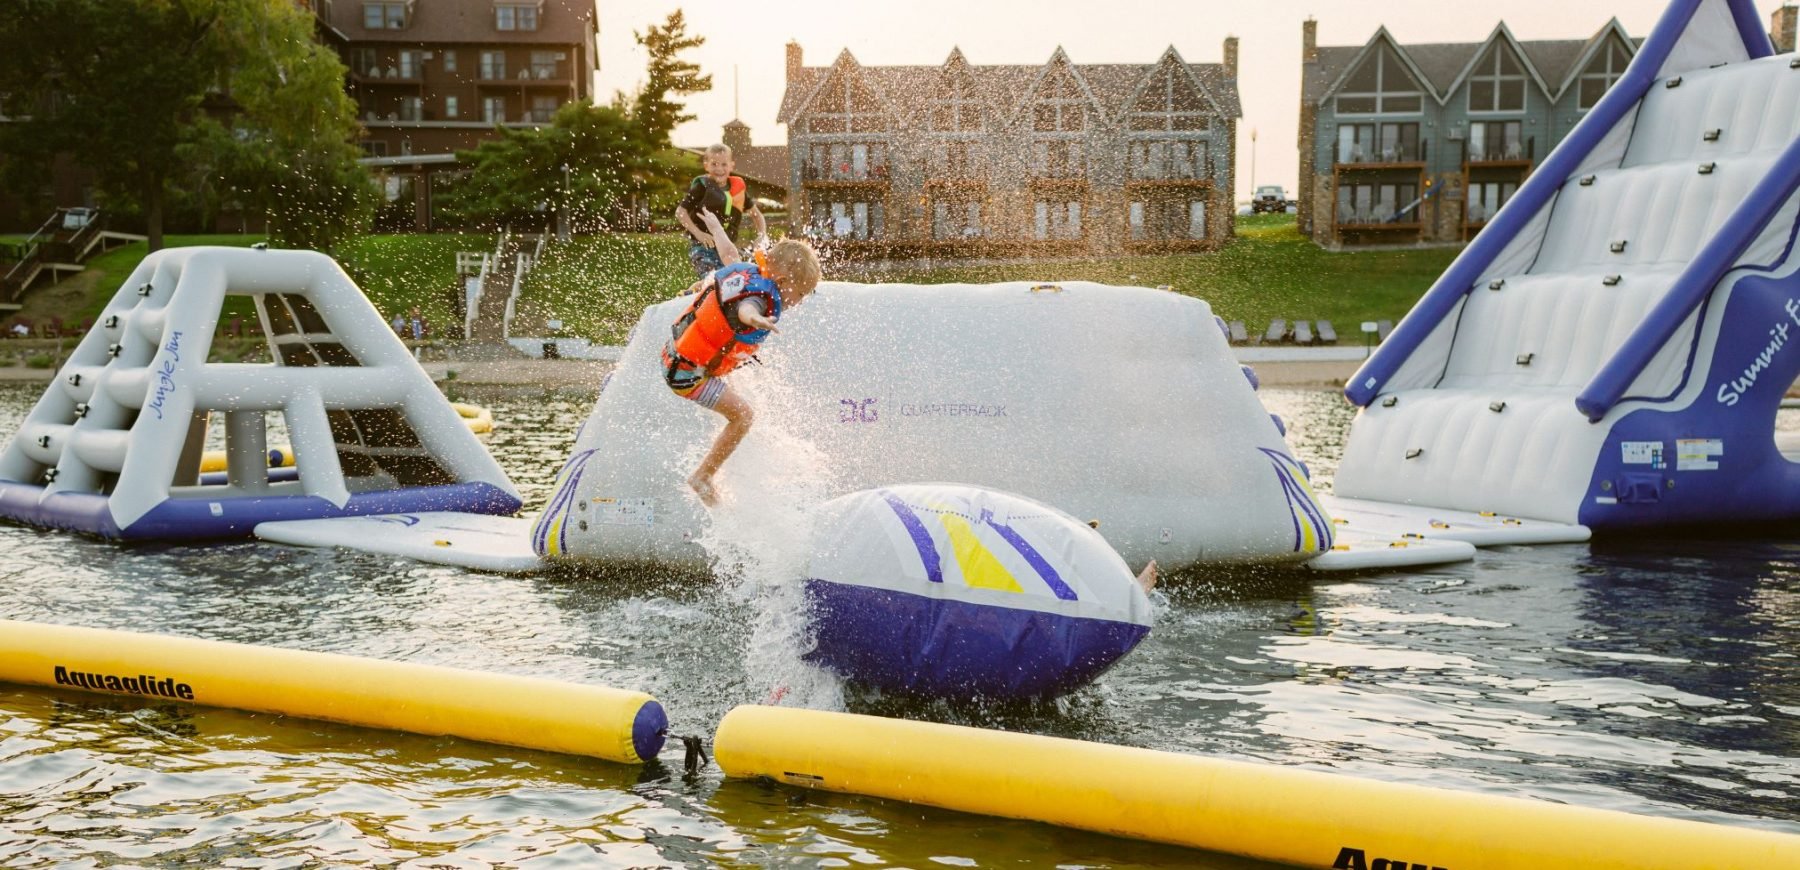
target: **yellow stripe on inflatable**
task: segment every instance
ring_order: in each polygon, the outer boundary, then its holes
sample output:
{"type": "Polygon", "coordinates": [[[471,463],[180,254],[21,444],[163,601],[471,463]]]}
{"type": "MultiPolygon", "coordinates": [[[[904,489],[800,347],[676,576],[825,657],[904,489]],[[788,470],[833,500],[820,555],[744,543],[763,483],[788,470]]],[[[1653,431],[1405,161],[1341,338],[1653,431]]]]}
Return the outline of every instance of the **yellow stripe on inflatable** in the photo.
{"type": "MultiPolygon", "coordinates": [[[[466,426],[475,434],[487,434],[493,431],[494,423],[491,411],[485,407],[463,403],[451,403],[466,426]]],[[[223,450],[208,450],[203,453],[199,471],[203,473],[227,471],[227,452],[223,450]]],[[[270,452],[280,454],[279,462],[273,463],[268,467],[292,467],[295,462],[295,454],[291,447],[285,445],[272,448],[270,452]]]]}
{"type": "Polygon", "coordinates": [[[660,704],[646,693],[533,678],[286,649],[125,632],[0,620],[0,681],[287,715],[430,735],[449,735],[490,742],[638,764],[660,751],[667,722],[660,704]]]}
{"type": "Polygon", "coordinates": [[[979,539],[974,529],[962,516],[951,513],[938,513],[939,518],[949,534],[953,552],[966,585],[972,588],[992,589],[1016,593],[1024,591],[1017,580],[979,539]]]}
{"type": "Polygon", "coordinates": [[[730,777],[764,777],[800,786],[893,799],[980,814],[1024,819],[1310,867],[1370,870],[1377,868],[1579,868],[1597,870],[1800,867],[1800,836],[1357,778],[1350,776],[991,730],[799,709],[739,706],[726,715],[715,736],[715,759],[730,777]]]}

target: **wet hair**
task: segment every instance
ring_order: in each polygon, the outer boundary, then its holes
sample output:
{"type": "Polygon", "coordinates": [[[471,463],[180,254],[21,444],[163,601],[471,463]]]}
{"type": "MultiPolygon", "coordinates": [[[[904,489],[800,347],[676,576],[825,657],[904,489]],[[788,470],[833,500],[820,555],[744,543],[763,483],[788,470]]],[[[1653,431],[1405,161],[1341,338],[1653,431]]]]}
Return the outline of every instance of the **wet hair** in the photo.
{"type": "Polygon", "coordinates": [[[722,154],[728,158],[732,157],[732,150],[729,146],[722,143],[715,143],[707,147],[704,152],[706,157],[710,157],[722,154]]]}
{"type": "Polygon", "coordinates": [[[821,277],[821,269],[817,254],[809,244],[803,241],[789,238],[775,243],[765,257],[771,268],[783,274],[803,292],[809,292],[818,284],[821,277]]]}

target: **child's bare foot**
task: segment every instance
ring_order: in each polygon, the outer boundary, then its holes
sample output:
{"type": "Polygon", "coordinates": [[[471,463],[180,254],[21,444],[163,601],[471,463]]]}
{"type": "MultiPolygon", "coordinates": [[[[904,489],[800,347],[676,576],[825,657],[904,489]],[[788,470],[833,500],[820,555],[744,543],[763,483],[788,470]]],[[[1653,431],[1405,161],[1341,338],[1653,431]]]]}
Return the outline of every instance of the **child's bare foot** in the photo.
{"type": "Polygon", "coordinates": [[[1159,578],[1159,566],[1153,558],[1136,578],[1138,583],[1146,593],[1152,591],[1159,578]]]}
{"type": "Polygon", "coordinates": [[[710,479],[696,475],[691,477],[687,481],[688,486],[692,489],[703,504],[710,509],[717,506],[719,499],[717,491],[710,479]]]}

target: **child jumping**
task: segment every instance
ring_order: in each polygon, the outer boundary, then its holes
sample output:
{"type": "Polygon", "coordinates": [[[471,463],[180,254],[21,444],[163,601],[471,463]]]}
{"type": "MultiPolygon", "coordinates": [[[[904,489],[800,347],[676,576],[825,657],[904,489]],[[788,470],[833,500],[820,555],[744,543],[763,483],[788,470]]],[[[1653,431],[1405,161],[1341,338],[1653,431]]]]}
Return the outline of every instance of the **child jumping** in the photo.
{"type": "Polygon", "coordinates": [[[754,415],[751,406],[732,390],[723,377],[753,354],[762,341],[773,331],[785,308],[797,305],[813,292],[821,277],[817,254],[804,242],[788,239],[775,244],[766,254],[755,252],[753,262],[740,262],[739,252],[710,208],[698,211],[714,240],[724,266],[703,276],[683,293],[695,298],[673,325],[672,336],[662,352],[666,383],[675,394],[721,414],[727,423],[687,482],[704,505],[714,507],[719,499],[712,478],[750,430],[754,415]]]}

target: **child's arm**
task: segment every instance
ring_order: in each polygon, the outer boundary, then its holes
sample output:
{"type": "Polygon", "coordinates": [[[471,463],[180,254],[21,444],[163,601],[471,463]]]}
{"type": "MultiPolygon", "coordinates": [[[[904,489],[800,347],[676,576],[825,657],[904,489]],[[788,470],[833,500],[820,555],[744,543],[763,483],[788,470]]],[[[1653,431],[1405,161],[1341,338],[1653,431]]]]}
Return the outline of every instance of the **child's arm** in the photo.
{"type": "Polygon", "coordinates": [[[764,216],[753,202],[747,212],[754,222],[757,233],[755,244],[759,246],[767,245],[768,239],[767,225],[764,216]]]}
{"type": "Polygon", "coordinates": [[[742,255],[731,239],[716,216],[708,209],[702,207],[698,213],[711,237],[712,245],[718,252],[721,265],[727,267],[742,261],[742,255]]]}
{"type": "Polygon", "coordinates": [[[739,322],[758,330],[763,330],[779,333],[776,322],[765,314],[761,305],[753,298],[742,299],[737,305],[736,310],[739,322]]]}
{"type": "Polygon", "coordinates": [[[710,240],[704,230],[696,224],[685,205],[678,205],[675,211],[676,220],[690,236],[690,238],[703,245],[709,244],[710,240]]]}

